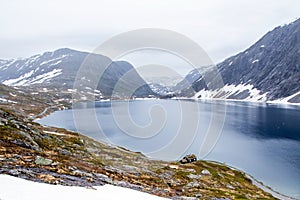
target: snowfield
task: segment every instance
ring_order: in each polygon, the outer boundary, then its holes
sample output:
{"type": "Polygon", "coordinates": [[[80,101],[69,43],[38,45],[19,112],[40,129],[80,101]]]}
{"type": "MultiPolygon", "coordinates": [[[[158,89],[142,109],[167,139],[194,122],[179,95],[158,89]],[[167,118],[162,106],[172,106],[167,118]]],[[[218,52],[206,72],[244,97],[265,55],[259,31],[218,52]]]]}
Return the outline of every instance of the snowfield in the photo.
{"type": "Polygon", "coordinates": [[[166,198],[159,197],[145,193],[133,190],[126,188],[119,187],[111,185],[107,185],[94,187],[96,189],[90,189],[82,187],[73,187],[69,186],[53,185],[42,183],[33,182],[7,175],[0,175],[0,200],[16,200],[20,199],[25,200],[49,200],[58,199],[56,200],[64,199],[81,200],[85,199],[92,200],[116,200],[120,199],[141,200],[163,200],[166,198]]]}

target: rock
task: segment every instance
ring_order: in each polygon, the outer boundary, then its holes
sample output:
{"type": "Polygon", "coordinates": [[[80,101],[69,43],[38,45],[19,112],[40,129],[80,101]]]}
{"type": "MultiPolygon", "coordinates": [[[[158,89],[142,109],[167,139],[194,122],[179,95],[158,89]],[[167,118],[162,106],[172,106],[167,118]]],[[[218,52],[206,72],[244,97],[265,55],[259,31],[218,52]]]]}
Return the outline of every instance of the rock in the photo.
{"type": "Polygon", "coordinates": [[[234,187],[230,184],[229,183],[226,187],[233,190],[236,188],[234,187]]]}
{"type": "Polygon", "coordinates": [[[206,169],[205,169],[201,171],[201,174],[206,175],[211,175],[211,173],[206,169]]]}
{"type": "Polygon", "coordinates": [[[62,163],[57,162],[54,162],[50,165],[53,166],[57,166],[62,163]]]}
{"type": "Polygon", "coordinates": [[[191,169],[186,169],[185,171],[192,173],[196,173],[196,171],[197,170],[193,169],[189,168],[191,169]]]}
{"type": "Polygon", "coordinates": [[[74,170],[73,173],[77,176],[94,177],[93,176],[93,174],[80,170],[74,170]]]}
{"type": "Polygon", "coordinates": [[[186,155],[182,160],[181,158],[180,163],[183,164],[189,163],[197,161],[197,157],[193,154],[189,154],[191,155],[186,155]]]}
{"type": "Polygon", "coordinates": [[[200,186],[199,182],[195,181],[193,182],[191,182],[186,185],[187,188],[192,188],[199,187],[200,186]]]}
{"type": "Polygon", "coordinates": [[[169,165],[169,168],[174,169],[178,169],[180,167],[177,165],[169,165]]]}
{"type": "Polygon", "coordinates": [[[203,176],[200,175],[190,174],[186,176],[189,178],[192,179],[199,179],[203,176]]]}
{"type": "Polygon", "coordinates": [[[13,170],[9,170],[9,174],[10,174],[14,176],[17,176],[21,173],[16,169],[11,169],[13,170]]]}
{"type": "Polygon", "coordinates": [[[54,162],[50,159],[44,158],[40,156],[37,156],[35,160],[35,164],[40,165],[50,165],[54,162]]]}
{"type": "Polygon", "coordinates": [[[103,174],[96,174],[97,178],[106,183],[112,184],[113,182],[113,180],[109,177],[103,174]]]}
{"type": "Polygon", "coordinates": [[[70,156],[71,154],[71,152],[67,151],[69,150],[59,148],[58,151],[59,153],[63,155],[70,156]]]}

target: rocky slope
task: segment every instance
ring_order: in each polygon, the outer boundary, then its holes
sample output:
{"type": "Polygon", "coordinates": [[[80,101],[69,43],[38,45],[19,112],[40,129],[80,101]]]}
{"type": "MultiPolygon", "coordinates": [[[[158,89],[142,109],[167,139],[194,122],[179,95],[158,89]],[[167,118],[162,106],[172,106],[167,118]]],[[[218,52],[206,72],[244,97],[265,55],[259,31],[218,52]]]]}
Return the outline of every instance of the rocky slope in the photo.
{"type": "MultiPolygon", "coordinates": [[[[0,83],[12,86],[31,86],[33,85],[41,87],[63,89],[72,89],[78,71],[87,56],[91,56],[91,54],[65,48],[63,49],[59,49],[53,52],[47,52],[41,55],[36,55],[29,58],[9,60],[0,60],[0,83]]],[[[125,91],[132,88],[137,88],[136,92],[131,95],[141,97],[146,97],[154,94],[146,83],[138,74],[134,69],[133,66],[126,62],[113,62],[105,56],[92,54],[92,60],[89,59],[90,69],[95,70],[89,75],[92,76],[102,69],[104,72],[100,79],[96,83],[95,90],[89,91],[98,93],[100,92],[103,97],[111,97],[114,88],[118,81],[127,73],[129,73],[123,81],[123,88],[125,91]],[[104,68],[106,63],[112,63],[104,70],[104,68]]],[[[125,97],[129,97],[122,94],[115,94],[116,96],[125,97]]],[[[92,82],[87,75],[86,81],[92,82]]]]}
{"type": "MultiPolygon", "coordinates": [[[[173,199],[195,199],[199,198],[206,199],[226,198],[231,199],[276,199],[269,194],[254,185],[250,179],[242,172],[232,169],[221,164],[205,161],[199,161],[188,164],[181,164],[177,162],[168,162],[152,160],[136,152],[131,152],[125,149],[100,143],[82,135],[59,128],[42,126],[32,121],[35,116],[40,116],[38,113],[50,108],[55,110],[64,105],[62,101],[58,101],[57,92],[48,92],[46,97],[44,93],[38,91],[31,95],[32,91],[0,85],[1,93],[4,100],[0,102],[0,173],[7,174],[30,180],[52,184],[71,185],[90,187],[97,185],[110,184],[129,188],[173,199]],[[34,113],[33,117],[26,117],[34,113]],[[28,107],[28,102],[33,106],[28,107]],[[26,106],[29,108],[20,110],[26,106]]],[[[68,106],[68,97],[61,93],[65,100],[65,105],[68,106]]]]}
{"type": "Polygon", "coordinates": [[[300,82],[300,18],[294,22],[283,26],[278,27],[269,32],[247,50],[229,58],[217,65],[225,86],[218,90],[210,91],[205,87],[211,82],[207,81],[205,82],[202,76],[194,70],[186,78],[188,82],[192,81],[192,87],[195,92],[185,89],[180,91],[178,96],[191,96],[213,98],[236,99],[243,99],[255,101],[277,100],[289,97],[286,101],[292,103],[300,103],[300,88],[298,83],[300,82]],[[194,80],[189,78],[194,77],[194,80]]]}

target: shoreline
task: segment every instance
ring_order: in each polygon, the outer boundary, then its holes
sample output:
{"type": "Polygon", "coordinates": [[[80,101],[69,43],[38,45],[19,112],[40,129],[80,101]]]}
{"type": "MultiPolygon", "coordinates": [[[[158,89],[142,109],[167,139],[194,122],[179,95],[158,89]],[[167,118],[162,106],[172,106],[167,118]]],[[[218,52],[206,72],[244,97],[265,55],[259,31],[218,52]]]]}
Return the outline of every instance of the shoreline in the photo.
{"type": "Polygon", "coordinates": [[[240,169],[220,162],[211,160],[206,160],[209,162],[220,164],[225,166],[231,169],[235,170],[240,171],[246,175],[252,182],[255,185],[266,192],[270,193],[270,194],[276,198],[283,200],[297,200],[297,199],[281,193],[277,191],[276,191],[269,186],[266,185],[262,182],[256,179],[255,177],[240,169]]]}
{"type": "MultiPolygon", "coordinates": [[[[168,99],[148,98],[141,98],[137,99],[117,100],[112,99],[108,99],[97,101],[94,102],[101,102],[124,101],[131,101],[154,100],[192,100],[196,102],[201,101],[217,102],[221,101],[225,103],[230,102],[239,102],[255,104],[255,105],[259,106],[259,104],[263,105],[267,105],[269,104],[273,105],[292,106],[300,106],[300,103],[296,103],[276,102],[264,102],[250,101],[244,100],[226,99],[206,98],[208,99],[198,98],[200,99],[186,98],[174,98],[168,99]]],[[[212,163],[216,163],[220,165],[223,165],[230,168],[231,169],[239,171],[245,174],[251,180],[253,184],[261,189],[266,192],[269,193],[276,198],[282,199],[285,200],[295,200],[295,198],[280,193],[274,190],[269,186],[265,185],[263,182],[259,181],[254,177],[246,172],[242,170],[220,162],[211,160],[204,160],[212,163]]],[[[119,145],[112,144],[108,142],[102,141],[97,141],[105,145],[121,150],[128,151],[134,153],[138,153],[128,149],[127,149],[119,145]]],[[[50,113],[48,113],[42,112],[47,115],[41,117],[41,118],[51,114],[56,111],[59,111],[58,107],[50,107],[45,109],[46,110],[50,109],[50,113]],[[51,110],[50,108],[54,108],[54,111],[53,109],[51,110]]],[[[176,161],[166,161],[152,158],[142,153],[141,154],[150,160],[166,162],[178,162],[176,161]]],[[[65,129],[71,132],[77,133],[93,140],[95,140],[81,132],[69,130],[65,129]]],[[[64,110],[73,110],[72,105],[71,107],[63,109],[64,110]]],[[[39,123],[36,120],[42,119],[40,118],[36,118],[32,121],[39,123]]],[[[41,123],[41,126],[50,127],[52,126],[42,125],[41,123]]],[[[40,117],[40,114],[36,115],[40,117]]]]}

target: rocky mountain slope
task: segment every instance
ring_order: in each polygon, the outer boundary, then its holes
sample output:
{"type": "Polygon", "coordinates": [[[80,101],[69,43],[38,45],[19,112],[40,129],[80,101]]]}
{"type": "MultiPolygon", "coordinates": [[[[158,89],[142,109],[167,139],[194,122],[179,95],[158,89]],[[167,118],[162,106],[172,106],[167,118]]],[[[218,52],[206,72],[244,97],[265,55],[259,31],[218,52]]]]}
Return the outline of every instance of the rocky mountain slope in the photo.
{"type": "MultiPolygon", "coordinates": [[[[77,51],[65,48],[63,49],[59,49],[53,52],[47,52],[41,55],[36,55],[29,58],[9,60],[0,60],[0,83],[12,86],[32,86],[32,85],[49,88],[68,89],[72,90],[76,75],[80,67],[89,54],[89,53],[77,51]]],[[[126,73],[130,72],[124,81],[123,88],[124,90],[134,88],[139,88],[133,95],[139,97],[146,97],[149,95],[155,95],[146,83],[138,74],[134,69],[133,66],[126,62],[113,62],[107,57],[100,55],[93,55],[97,62],[95,63],[89,62],[94,66],[89,66],[96,72],[104,69],[104,63],[111,63],[108,68],[104,72],[98,84],[96,92],[100,91],[103,97],[110,97],[114,88],[117,83],[126,73]]],[[[123,97],[124,94],[120,94],[120,97],[123,97]]],[[[118,96],[119,94],[114,94],[118,96]]]]}
{"type": "Polygon", "coordinates": [[[179,96],[190,96],[214,98],[237,99],[243,99],[255,101],[277,100],[289,97],[286,101],[293,103],[300,102],[300,87],[298,83],[300,82],[300,18],[294,22],[283,26],[278,27],[269,32],[247,50],[229,58],[217,65],[225,86],[219,90],[209,91],[206,86],[211,83],[204,81],[203,77],[195,70],[191,72],[186,78],[188,82],[192,82],[191,86],[194,90],[194,93],[185,89],[179,92],[179,96]],[[194,76],[194,80],[190,79],[194,76]]]}

